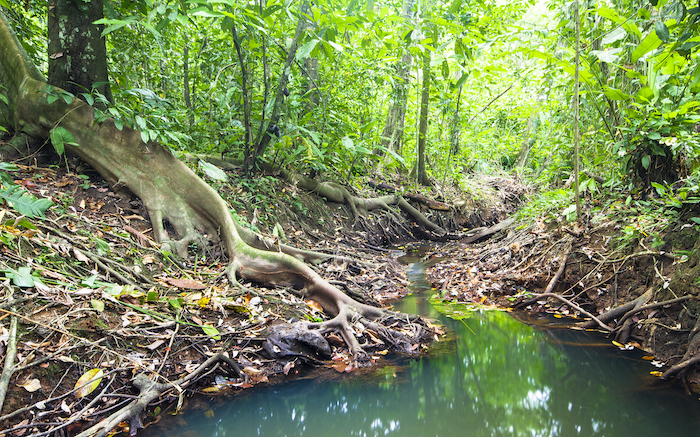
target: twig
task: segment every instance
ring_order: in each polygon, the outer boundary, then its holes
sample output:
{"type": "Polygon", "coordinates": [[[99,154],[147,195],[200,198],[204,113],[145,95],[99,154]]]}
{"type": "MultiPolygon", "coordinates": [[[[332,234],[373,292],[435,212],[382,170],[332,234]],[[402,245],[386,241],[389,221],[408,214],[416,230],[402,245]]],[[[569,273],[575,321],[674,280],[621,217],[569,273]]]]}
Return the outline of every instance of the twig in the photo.
{"type": "Polygon", "coordinates": [[[131,402],[105,419],[96,424],[76,436],[79,437],[88,437],[92,436],[103,437],[123,421],[135,417],[143,411],[148,405],[152,401],[157,398],[166,391],[174,388],[181,392],[182,388],[210,366],[220,360],[223,355],[220,353],[209,358],[192,372],[185,376],[175,381],[167,383],[157,383],[149,379],[146,375],[142,373],[136,376],[133,380],[133,385],[139,389],[140,393],[137,399],[131,402]]]}
{"type": "Polygon", "coordinates": [[[613,332],[615,330],[603,322],[595,316],[567,299],[563,297],[553,293],[543,293],[535,296],[534,300],[545,298],[553,298],[558,300],[564,303],[587,317],[591,318],[593,320],[602,328],[609,332],[613,332]]]}
{"type": "Polygon", "coordinates": [[[685,296],[665,301],[647,305],[636,308],[629,311],[622,317],[618,323],[619,324],[623,323],[626,320],[633,315],[642,311],[652,309],[669,305],[687,300],[695,298],[691,295],[687,295],[685,296]]]}
{"type": "Polygon", "coordinates": [[[10,379],[15,370],[14,363],[17,351],[17,334],[18,318],[14,315],[12,315],[10,325],[9,335],[7,344],[7,348],[2,376],[0,378],[0,412],[2,411],[9,384],[10,379]]]}

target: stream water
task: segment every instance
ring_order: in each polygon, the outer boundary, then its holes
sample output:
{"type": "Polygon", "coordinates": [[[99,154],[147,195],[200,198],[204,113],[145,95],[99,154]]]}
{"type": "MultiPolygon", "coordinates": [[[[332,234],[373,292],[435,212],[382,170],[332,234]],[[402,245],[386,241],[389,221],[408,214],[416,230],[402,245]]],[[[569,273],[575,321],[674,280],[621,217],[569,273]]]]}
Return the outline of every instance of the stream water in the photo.
{"type": "Polygon", "coordinates": [[[399,304],[399,310],[426,315],[440,320],[454,333],[450,340],[441,342],[427,357],[412,360],[400,359],[387,360],[387,366],[359,376],[338,377],[330,380],[300,380],[256,390],[218,406],[200,403],[197,409],[144,430],[143,436],[157,435],[197,437],[212,436],[403,436],[603,436],[607,437],[640,436],[696,436],[700,425],[700,401],[677,388],[666,388],[649,372],[657,370],[639,351],[622,351],[600,336],[553,327],[548,320],[530,320],[527,325],[502,312],[463,311],[458,318],[446,318],[429,305],[422,264],[410,264],[408,273],[415,292],[399,304]]]}

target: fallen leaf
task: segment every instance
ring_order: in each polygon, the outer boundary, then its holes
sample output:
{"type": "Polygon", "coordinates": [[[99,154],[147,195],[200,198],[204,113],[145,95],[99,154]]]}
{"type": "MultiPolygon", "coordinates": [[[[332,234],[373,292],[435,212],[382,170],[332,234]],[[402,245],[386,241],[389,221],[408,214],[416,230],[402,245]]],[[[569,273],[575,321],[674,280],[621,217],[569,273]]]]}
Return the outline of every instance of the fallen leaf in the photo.
{"type": "Polygon", "coordinates": [[[35,378],[33,379],[28,380],[23,384],[19,386],[22,387],[27,391],[31,393],[32,393],[40,389],[41,389],[41,384],[39,380],[35,378]]]}
{"type": "Polygon", "coordinates": [[[150,344],[151,345],[146,346],[146,348],[152,351],[156,349],[160,346],[165,343],[165,340],[159,339],[150,344]]]}
{"type": "Polygon", "coordinates": [[[91,369],[83,374],[76,383],[74,388],[76,397],[82,398],[93,392],[99,385],[104,374],[103,369],[91,369]]]}
{"type": "Polygon", "coordinates": [[[319,312],[323,312],[323,309],[319,303],[313,300],[309,300],[305,302],[307,303],[306,304],[313,309],[319,312]]]}
{"type": "Polygon", "coordinates": [[[65,401],[66,400],[63,400],[60,407],[62,411],[69,415],[72,413],[70,408],[65,401]]]}
{"type": "Polygon", "coordinates": [[[206,288],[206,286],[200,282],[192,280],[187,279],[167,278],[166,277],[165,282],[172,286],[185,289],[198,290],[202,290],[206,288]]]}
{"type": "Polygon", "coordinates": [[[81,252],[74,248],[73,251],[74,254],[76,258],[77,259],[82,262],[89,263],[89,258],[86,256],[81,252]]]}

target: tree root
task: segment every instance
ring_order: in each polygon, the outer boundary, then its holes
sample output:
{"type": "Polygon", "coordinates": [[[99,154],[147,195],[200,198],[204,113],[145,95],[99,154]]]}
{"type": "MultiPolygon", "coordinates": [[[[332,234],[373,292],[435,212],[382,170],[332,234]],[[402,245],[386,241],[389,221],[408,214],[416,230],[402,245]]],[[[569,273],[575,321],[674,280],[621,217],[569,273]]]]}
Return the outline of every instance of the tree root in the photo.
{"type": "Polygon", "coordinates": [[[416,353],[420,344],[430,332],[422,319],[396,313],[390,311],[356,303],[341,304],[338,314],[331,319],[323,322],[300,322],[275,326],[267,339],[265,349],[275,358],[299,356],[314,360],[330,357],[332,350],[323,334],[336,333],[341,336],[353,358],[353,364],[358,367],[372,363],[367,350],[374,349],[391,350],[406,353],[416,353]]]}

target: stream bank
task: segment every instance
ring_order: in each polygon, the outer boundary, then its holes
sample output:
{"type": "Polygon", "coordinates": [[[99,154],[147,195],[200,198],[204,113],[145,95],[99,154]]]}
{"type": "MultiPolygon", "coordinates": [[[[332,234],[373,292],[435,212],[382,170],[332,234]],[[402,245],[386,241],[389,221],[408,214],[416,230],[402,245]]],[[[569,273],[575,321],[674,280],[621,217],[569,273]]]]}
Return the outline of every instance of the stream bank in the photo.
{"type": "Polygon", "coordinates": [[[608,211],[580,227],[563,219],[547,223],[542,219],[518,223],[488,240],[468,245],[448,242],[428,255],[446,259],[429,270],[429,280],[437,295],[449,302],[467,302],[485,306],[525,309],[533,313],[547,313],[569,318],[572,328],[601,331],[608,340],[622,348],[638,348],[665,365],[655,374],[664,380],[683,383],[689,393],[699,391],[700,375],[693,365],[698,347],[698,265],[698,231],[692,226],[673,227],[657,234],[631,233],[640,225],[622,215],[608,211]]]}

